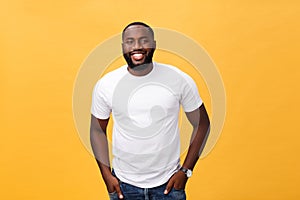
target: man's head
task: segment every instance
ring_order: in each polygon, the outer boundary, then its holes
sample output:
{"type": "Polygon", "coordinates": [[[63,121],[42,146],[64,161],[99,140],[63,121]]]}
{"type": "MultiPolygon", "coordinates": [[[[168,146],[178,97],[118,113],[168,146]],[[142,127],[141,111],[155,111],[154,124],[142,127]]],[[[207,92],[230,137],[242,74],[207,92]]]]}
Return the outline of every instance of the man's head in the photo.
{"type": "Polygon", "coordinates": [[[152,63],[152,59],[156,46],[156,42],[154,39],[154,33],[151,27],[144,23],[140,22],[135,22],[131,23],[125,27],[122,33],[122,45],[123,55],[129,67],[133,69],[144,69],[147,65],[147,64],[152,63]],[[141,66],[139,67],[137,68],[137,66],[141,66]]]}

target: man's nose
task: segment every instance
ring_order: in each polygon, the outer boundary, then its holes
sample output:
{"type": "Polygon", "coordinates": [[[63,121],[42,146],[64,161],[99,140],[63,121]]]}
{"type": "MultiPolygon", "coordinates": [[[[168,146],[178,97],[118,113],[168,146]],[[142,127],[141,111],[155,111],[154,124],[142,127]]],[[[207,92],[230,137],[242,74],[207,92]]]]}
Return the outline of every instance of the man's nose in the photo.
{"type": "Polygon", "coordinates": [[[135,41],[133,48],[134,50],[139,49],[143,48],[142,47],[141,42],[137,40],[138,41],[135,41]]]}

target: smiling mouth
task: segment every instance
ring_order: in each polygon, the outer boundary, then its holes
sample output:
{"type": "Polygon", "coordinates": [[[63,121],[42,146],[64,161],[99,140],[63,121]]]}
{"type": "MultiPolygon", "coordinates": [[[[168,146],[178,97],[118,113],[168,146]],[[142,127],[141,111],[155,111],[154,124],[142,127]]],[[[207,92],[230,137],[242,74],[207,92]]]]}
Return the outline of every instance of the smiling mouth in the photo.
{"type": "Polygon", "coordinates": [[[130,54],[133,60],[138,61],[142,60],[145,56],[144,57],[145,53],[146,52],[134,52],[130,54]]]}
{"type": "Polygon", "coordinates": [[[133,54],[132,57],[134,60],[141,60],[143,58],[143,54],[133,54]]]}

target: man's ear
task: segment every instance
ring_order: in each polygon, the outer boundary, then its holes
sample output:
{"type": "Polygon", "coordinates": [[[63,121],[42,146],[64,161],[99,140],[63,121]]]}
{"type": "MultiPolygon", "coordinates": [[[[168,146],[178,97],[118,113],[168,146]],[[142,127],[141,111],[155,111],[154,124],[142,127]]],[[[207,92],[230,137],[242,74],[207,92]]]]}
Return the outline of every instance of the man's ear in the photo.
{"type": "Polygon", "coordinates": [[[153,48],[156,49],[156,40],[154,40],[153,44],[153,48]]]}
{"type": "Polygon", "coordinates": [[[124,43],[123,42],[121,43],[122,51],[124,54],[124,43]]]}

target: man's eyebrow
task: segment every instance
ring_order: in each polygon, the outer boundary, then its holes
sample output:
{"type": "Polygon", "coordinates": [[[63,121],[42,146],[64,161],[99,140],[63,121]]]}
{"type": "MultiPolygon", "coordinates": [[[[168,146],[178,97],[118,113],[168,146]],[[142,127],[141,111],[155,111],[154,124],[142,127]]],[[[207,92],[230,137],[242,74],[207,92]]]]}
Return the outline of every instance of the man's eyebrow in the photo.
{"type": "MultiPolygon", "coordinates": [[[[148,39],[151,37],[149,36],[142,36],[138,38],[139,40],[142,39],[148,39]]],[[[126,37],[125,40],[133,40],[136,38],[132,37],[126,37]]]]}
{"type": "Polygon", "coordinates": [[[125,40],[133,40],[135,38],[131,37],[126,37],[125,40]]]}
{"type": "Polygon", "coordinates": [[[147,36],[143,36],[138,39],[149,39],[151,37],[147,36]]]}

